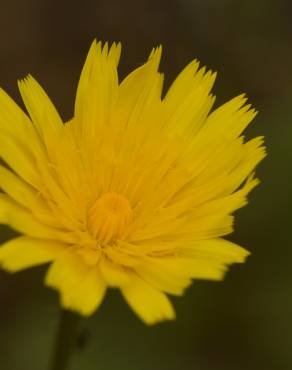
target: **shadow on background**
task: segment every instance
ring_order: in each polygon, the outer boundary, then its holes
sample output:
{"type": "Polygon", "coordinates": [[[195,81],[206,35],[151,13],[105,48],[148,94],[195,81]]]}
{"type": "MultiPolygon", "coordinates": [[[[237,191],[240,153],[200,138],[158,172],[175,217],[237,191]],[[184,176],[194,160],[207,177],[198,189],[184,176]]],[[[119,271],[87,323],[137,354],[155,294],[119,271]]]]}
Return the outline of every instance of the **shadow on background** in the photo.
{"type": "MultiPolygon", "coordinates": [[[[30,72],[42,83],[65,119],[69,119],[73,111],[74,95],[81,67],[92,39],[123,42],[123,50],[120,68],[122,77],[133,68],[143,63],[152,46],[162,43],[165,49],[161,68],[166,74],[166,85],[170,82],[186,63],[195,57],[205,65],[219,72],[215,90],[217,102],[221,103],[242,92],[246,92],[260,113],[246,136],[265,135],[269,156],[257,171],[263,183],[252,193],[250,205],[237,213],[236,230],[231,239],[250,249],[252,254],[247,263],[232,268],[224,283],[195,282],[184,297],[173,301],[179,318],[174,322],[161,324],[151,328],[144,326],[132,313],[115,290],[110,292],[101,308],[88,322],[90,340],[83,352],[77,353],[72,370],[184,370],[290,370],[292,366],[292,296],[291,292],[292,278],[291,220],[290,215],[292,194],[288,185],[291,181],[292,93],[292,30],[291,23],[292,5],[291,1],[255,0],[237,1],[227,0],[131,1],[98,1],[68,2],[31,0],[24,2],[12,0],[1,6],[0,19],[1,32],[0,85],[20,103],[19,95],[16,89],[16,79],[30,72]]],[[[57,294],[42,286],[45,268],[41,267],[10,276],[0,270],[0,370],[46,370],[58,318],[57,294]]],[[[1,241],[9,238],[13,233],[2,226],[1,241]]]]}

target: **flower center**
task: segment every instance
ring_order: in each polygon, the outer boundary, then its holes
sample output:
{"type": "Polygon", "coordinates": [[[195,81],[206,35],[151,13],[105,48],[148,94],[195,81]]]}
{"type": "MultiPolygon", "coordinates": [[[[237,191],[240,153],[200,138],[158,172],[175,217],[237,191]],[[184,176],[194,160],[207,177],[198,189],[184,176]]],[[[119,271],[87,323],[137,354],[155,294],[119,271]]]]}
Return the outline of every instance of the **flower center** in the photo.
{"type": "Polygon", "coordinates": [[[133,212],[131,206],[128,200],[123,196],[114,192],[109,192],[102,195],[94,204],[90,210],[89,213],[88,223],[89,229],[93,235],[103,243],[107,243],[111,241],[122,237],[127,227],[132,222],[133,212]]]}

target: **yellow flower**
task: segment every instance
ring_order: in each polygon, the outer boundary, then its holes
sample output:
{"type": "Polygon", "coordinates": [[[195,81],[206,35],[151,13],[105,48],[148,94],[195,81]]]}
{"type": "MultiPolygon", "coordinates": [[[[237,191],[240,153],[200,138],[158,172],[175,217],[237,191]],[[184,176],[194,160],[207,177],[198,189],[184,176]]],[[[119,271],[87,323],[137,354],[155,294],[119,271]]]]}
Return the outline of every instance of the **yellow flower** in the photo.
{"type": "Polygon", "coordinates": [[[148,324],[176,317],[166,293],[182,295],[193,279],[221,280],[230,264],[243,262],[249,253],[245,249],[221,238],[233,231],[233,212],[247,203],[246,196],[258,182],[253,176],[254,168],[265,155],[261,136],[245,143],[241,133],[256,115],[242,94],[210,113],[214,100],[210,92],[216,75],[201,68],[196,60],[191,62],[179,75],[162,99],[163,76],[158,70],[162,47],[153,49],[147,62],[135,70],[119,84],[117,70],[121,46],[114,44],[108,50],[108,45],[94,42],[91,47],[79,81],[73,118],[65,124],[41,86],[30,76],[19,82],[19,89],[29,115],[25,114],[4,91],[0,91],[0,154],[6,165],[0,167],[0,222],[8,225],[23,235],[7,242],[0,248],[0,263],[5,270],[14,272],[40,264],[51,263],[44,282],[59,291],[62,306],[85,315],[93,314],[103,299],[108,287],[118,288],[132,309],[148,324]]]}

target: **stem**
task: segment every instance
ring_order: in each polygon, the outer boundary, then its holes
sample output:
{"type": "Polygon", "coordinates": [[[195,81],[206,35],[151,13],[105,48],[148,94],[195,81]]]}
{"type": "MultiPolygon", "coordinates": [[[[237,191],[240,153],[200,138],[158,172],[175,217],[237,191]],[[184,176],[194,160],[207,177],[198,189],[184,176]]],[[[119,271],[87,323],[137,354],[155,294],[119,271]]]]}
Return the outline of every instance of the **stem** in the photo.
{"type": "Polygon", "coordinates": [[[72,352],[74,351],[78,334],[78,328],[82,317],[77,314],[66,310],[62,310],[59,325],[56,341],[54,353],[51,366],[51,370],[67,370],[72,352]]]}

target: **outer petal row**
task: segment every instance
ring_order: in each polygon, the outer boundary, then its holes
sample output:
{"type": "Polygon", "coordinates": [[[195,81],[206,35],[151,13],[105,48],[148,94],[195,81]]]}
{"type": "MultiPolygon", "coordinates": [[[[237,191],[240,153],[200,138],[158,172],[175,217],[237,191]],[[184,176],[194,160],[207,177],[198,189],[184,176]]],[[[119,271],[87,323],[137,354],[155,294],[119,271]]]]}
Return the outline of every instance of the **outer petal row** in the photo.
{"type": "Polygon", "coordinates": [[[104,297],[108,285],[113,286],[121,286],[123,296],[139,317],[148,324],[153,324],[159,321],[167,319],[173,319],[175,314],[171,304],[165,294],[154,288],[140,278],[134,273],[122,271],[118,265],[111,264],[103,260],[101,268],[86,265],[78,254],[71,250],[67,245],[41,239],[28,237],[19,237],[4,244],[0,249],[0,263],[4,269],[10,272],[16,272],[31,267],[47,263],[52,262],[45,279],[47,285],[56,289],[60,292],[62,307],[76,311],[86,316],[90,315],[98,308],[104,297]]]}

